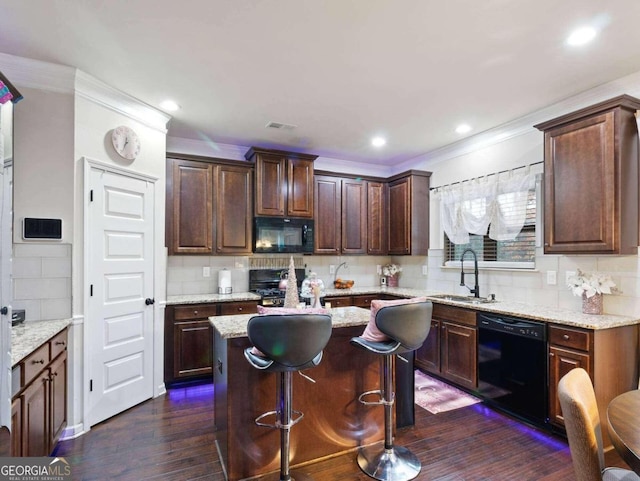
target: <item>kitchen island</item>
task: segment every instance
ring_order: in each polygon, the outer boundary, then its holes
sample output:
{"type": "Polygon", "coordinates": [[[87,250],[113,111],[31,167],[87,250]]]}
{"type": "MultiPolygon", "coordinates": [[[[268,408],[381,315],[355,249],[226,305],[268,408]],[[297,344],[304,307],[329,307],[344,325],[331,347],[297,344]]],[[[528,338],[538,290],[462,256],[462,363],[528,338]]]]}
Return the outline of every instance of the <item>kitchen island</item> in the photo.
{"type": "MultiPolygon", "coordinates": [[[[293,408],[304,413],[304,419],[291,430],[291,465],[293,466],[336,455],[384,439],[383,410],[377,406],[367,407],[356,401],[359,393],[379,388],[379,357],[350,345],[350,339],[361,334],[370,316],[370,310],[355,307],[332,309],[333,331],[320,365],[304,372],[317,382],[313,383],[298,375],[293,375],[293,408]]],[[[245,329],[252,314],[210,317],[210,321],[214,328],[214,351],[216,355],[214,371],[214,405],[217,450],[228,480],[237,480],[279,470],[280,430],[256,426],[254,420],[259,414],[276,409],[276,377],[275,373],[261,372],[251,367],[244,357],[244,349],[251,346],[245,329]]]]}

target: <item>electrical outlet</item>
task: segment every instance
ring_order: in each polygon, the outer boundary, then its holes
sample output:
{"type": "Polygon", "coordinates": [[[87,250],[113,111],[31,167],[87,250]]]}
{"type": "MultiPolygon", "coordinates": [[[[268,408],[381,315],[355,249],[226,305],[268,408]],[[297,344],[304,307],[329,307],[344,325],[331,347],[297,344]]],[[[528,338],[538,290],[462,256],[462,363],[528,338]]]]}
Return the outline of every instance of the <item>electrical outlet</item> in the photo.
{"type": "Polygon", "coordinates": [[[329,274],[335,274],[335,265],[329,265],[329,274]]]}
{"type": "Polygon", "coordinates": [[[423,276],[427,276],[428,274],[428,267],[427,265],[423,265],[422,268],[422,274],[423,276]]]}
{"type": "Polygon", "coordinates": [[[203,277],[207,278],[211,276],[211,269],[209,266],[205,266],[204,268],[203,266],[203,277]]]}
{"type": "Polygon", "coordinates": [[[566,271],[565,276],[565,283],[568,284],[570,283],[570,278],[575,276],[577,272],[573,271],[566,271]]]}
{"type": "Polygon", "coordinates": [[[557,283],[557,272],[554,270],[550,270],[552,271],[547,271],[547,284],[550,285],[556,285],[557,283]]]}

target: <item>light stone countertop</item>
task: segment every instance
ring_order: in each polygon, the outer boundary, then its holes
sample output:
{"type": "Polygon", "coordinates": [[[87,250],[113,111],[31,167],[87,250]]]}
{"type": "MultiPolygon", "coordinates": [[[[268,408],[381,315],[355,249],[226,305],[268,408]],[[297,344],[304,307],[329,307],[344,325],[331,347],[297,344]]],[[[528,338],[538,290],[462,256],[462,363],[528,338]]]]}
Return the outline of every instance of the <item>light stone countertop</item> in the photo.
{"type": "MultiPolygon", "coordinates": [[[[247,324],[249,319],[258,314],[242,314],[240,315],[214,316],[209,318],[210,323],[220,334],[223,339],[238,338],[247,336],[247,324]]],[[[338,328],[357,326],[364,326],[368,323],[370,316],[370,310],[353,306],[331,309],[332,325],[333,329],[338,328]]]]}
{"type": "Polygon", "coordinates": [[[12,337],[11,338],[11,355],[12,365],[13,367],[34,351],[65,328],[72,322],[69,318],[62,320],[28,321],[11,328],[12,337]]]}
{"type": "Polygon", "coordinates": [[[238,292],[240,293],[224,294],[208,294],[186,295],[181,295],[167,296],[166,305],[193,304],[206,303],[234,302],[235,301],[246,301],[261,300],[260,296],[254,293],[248,292],[238,292]]]}

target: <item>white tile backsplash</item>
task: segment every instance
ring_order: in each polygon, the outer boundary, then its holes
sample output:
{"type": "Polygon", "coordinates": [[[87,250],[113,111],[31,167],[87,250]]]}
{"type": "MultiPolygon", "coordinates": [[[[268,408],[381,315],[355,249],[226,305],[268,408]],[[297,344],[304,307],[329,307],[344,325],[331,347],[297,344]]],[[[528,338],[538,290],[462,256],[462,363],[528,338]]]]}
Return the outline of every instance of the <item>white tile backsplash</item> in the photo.
{"type": "Polygon", "coordinates": [[[27,321],[66,319],[71,317],[71,244],[62,244],[31,243],[27,244],[14,244],[12,268],[13,299],[12,304],[13,309],[25,309],[27,321]]]}

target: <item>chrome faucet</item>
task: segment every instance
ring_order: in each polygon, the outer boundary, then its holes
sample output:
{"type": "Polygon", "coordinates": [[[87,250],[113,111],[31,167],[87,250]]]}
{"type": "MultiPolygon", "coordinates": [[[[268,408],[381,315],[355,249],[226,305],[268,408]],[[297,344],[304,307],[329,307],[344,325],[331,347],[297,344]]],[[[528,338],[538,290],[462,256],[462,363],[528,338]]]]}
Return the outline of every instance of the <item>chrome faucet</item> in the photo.
{"type": "Polygon", "coordinates": [[[461,261],[461,277],[460,286],[465,286],[473,293],[475,298],[479,298],[479,283],[478,264],[476,252],[473,249],[469,248],[462,253],[460,261],[461,261]],[[468,251],[473,255],[474,263],[474,268],[475,284],[473,289],[469,288],[465,283],[464,258],[468,251]]]}
{"type": "Polygon", "coordinates": [[[347,262],[341,262],[337,267],[334,272],[334,282],[336,281],[338,277],[337,277],[339,269],[343,266],[344,266],[346,270],[348,267],[347,262]]]}

